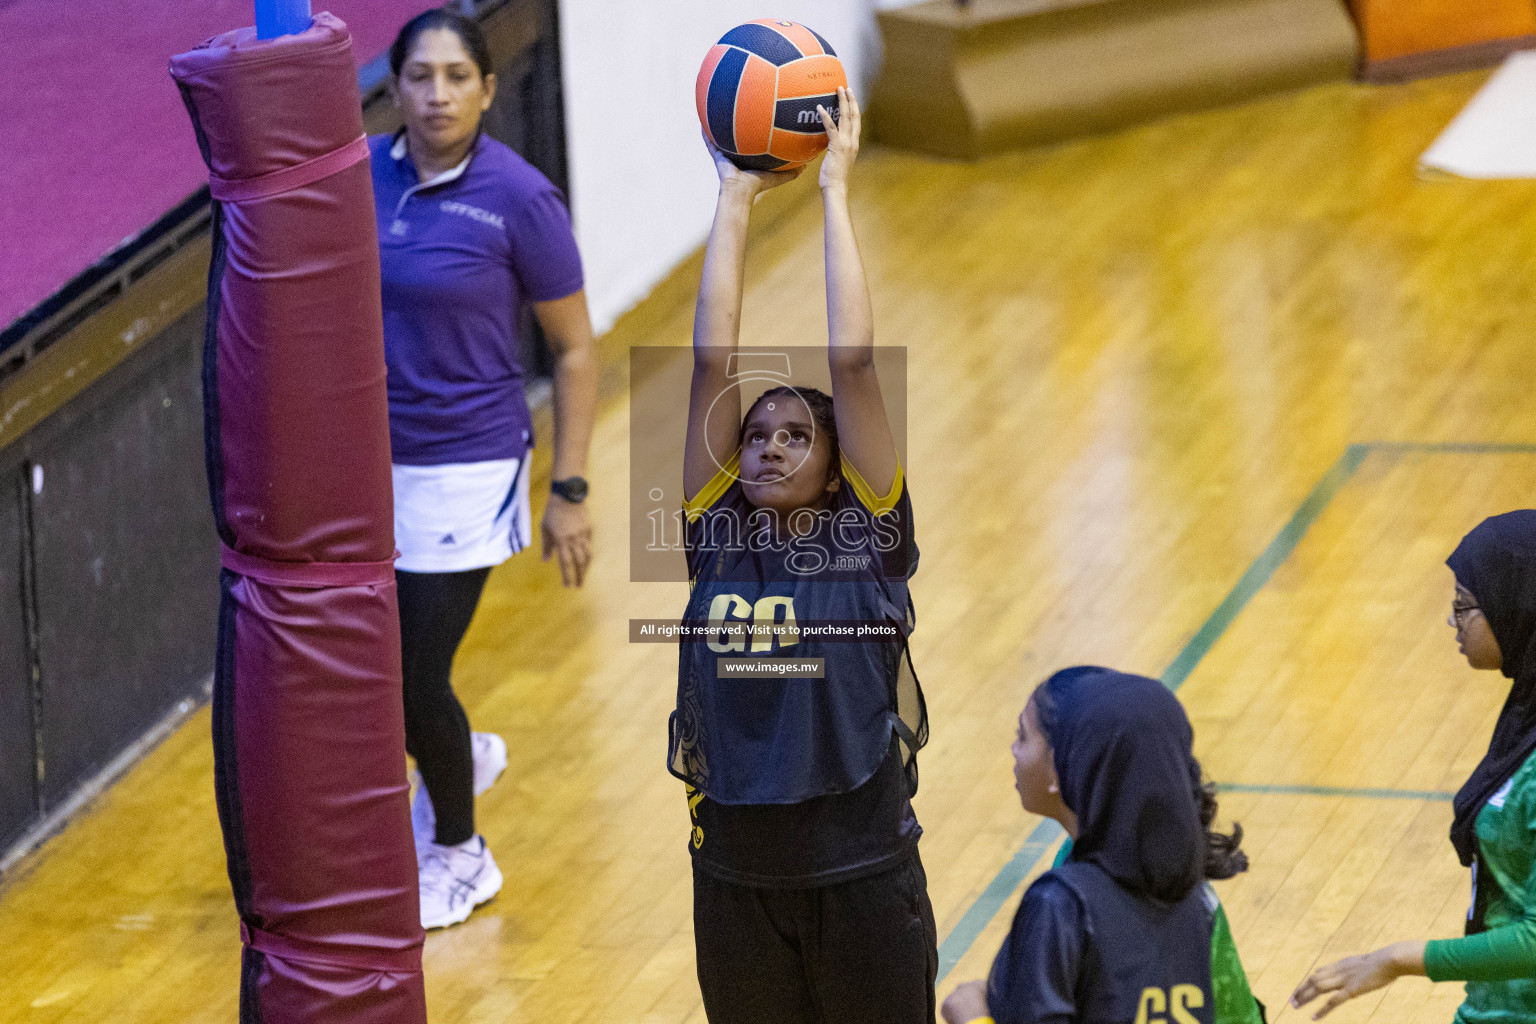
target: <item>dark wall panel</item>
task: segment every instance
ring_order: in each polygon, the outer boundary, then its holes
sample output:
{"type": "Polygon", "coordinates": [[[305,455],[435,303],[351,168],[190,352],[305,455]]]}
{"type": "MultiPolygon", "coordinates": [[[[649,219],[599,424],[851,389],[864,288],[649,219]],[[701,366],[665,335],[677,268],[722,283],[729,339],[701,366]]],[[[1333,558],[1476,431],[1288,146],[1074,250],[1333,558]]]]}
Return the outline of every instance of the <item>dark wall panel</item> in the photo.
{"type": "Polygon", "coordinates": [[[21,835],[37,813],[34,789],[35,759],[32,730],[30,670],[28,665],[22,599],[22,496],[23,468],[14,465],[0,469],[0,852],[21,835]]]}
{"type": "Polygon", "coordinates": [[[43,692],[42,745],[44,803],[55,803],[159,720],[181,698],[195,692],[211,670],[216,622],[218,557],[204,473],[200,368],[203,310],[200,304],[137,356],[54,417],[28,448],[44,474],[41,491],[31,495],[43,692]]]}

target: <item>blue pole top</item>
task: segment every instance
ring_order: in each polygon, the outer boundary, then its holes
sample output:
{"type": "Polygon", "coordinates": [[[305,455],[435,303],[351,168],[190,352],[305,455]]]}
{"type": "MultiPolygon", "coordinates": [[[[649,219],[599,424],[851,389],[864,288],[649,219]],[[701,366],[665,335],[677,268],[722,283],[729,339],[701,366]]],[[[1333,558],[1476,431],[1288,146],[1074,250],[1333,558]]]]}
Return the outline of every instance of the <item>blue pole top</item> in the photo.
{"type": "Polygon", "coordinates": [[[312,20],[310,0],[255,0],[255,14],[258,39],[271,39],[284,35],[301,33],[309,28],[312,20]]]}

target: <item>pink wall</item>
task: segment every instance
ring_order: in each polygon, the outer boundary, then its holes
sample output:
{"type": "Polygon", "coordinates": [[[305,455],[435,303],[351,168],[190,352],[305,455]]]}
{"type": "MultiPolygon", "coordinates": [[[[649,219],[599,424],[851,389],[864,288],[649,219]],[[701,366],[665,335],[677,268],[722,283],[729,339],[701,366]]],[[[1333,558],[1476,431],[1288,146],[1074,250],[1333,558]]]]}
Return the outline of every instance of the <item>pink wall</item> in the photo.
{"type": "MultiPolygon", "coordinates": [[[[219,32],[253,23],[251,0],[90,0],[61,4],[47,0],[0,0],[0,39],[6,40],[6,69],[0,80],[0,131],[4,137],[0,199],[0,328],[4,327],[192,193],[206,180],[188,117],[166,69],[169,57],[219,32]]],[[[360,65],[385,50],[401,22],[433,4],[427,0],[315,0],[316,9],[328,9],[350,25],[360,65]]]]}

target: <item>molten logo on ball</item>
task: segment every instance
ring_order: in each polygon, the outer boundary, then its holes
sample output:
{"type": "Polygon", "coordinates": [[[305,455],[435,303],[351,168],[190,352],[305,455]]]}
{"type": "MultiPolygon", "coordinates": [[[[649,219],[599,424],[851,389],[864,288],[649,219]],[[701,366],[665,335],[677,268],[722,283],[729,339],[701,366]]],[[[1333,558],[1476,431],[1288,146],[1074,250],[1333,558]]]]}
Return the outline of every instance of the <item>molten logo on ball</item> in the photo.
{"type": "Polygon", "coordinates": [[[828,140],[815,105],[821,104],[837,119],[837,88],[848,85],[845,70],[828,42],[803,24],[775,19],[762,19],[732,28],[707,54],[695,85],[698,114],[708,139],[739,166],[753,170],[794,169],[813,159],[824,150],[828,140]]]}

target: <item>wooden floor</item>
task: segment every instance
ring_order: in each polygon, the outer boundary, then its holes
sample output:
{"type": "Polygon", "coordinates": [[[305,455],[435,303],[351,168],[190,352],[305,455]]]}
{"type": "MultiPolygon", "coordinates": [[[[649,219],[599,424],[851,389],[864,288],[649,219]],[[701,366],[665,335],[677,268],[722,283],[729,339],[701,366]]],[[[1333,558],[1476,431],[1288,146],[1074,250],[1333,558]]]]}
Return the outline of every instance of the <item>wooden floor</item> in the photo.
{"type": "MultiPolygon", "coordinates": [[[[1014,717],[1031,686],[1052,668],[1087,660],[1157,675],[1219,633],[1181,688],[1209,775],[1236,786],[1223,809],[1245,825],[1254,870],[1221,886],[1242,953],[1273,1020],[1302,1019],[1283,999],[1314,962],[1393,939],[1456,934],[1466,885],[1445,836],[1451,791],[1474,764],[1503,694],[1501,677],[1466,668],[1444,623],[1452,581],[1442,562],[1462,533],[1486,515],[1536,503],[1536,359],[1536,184],[1419,180],[1413,162],[1483,80],[1475,74],[1386,89],[1342,85],[1157,124],[1128,134],[966,166],[871,151],[854,185],[855,213],[873,279],[880,342],[910,350],[908,461],[922,553],[914,652],[933,718],[917,804],[940,937],[948,936],[1038,824],[1018,809],[1007,750],[1014,717]]],[[[428,937],[426,959],[432,1018],[451,1022],[703,1022],[692,959],[686,805],[662,763],[676,673],[673,647],[627,643],[627,619],[680,613],[685,585],[630,583],[626,549],[631,415],[621,367],[601,408],[592,473],[600,559],[587,590],[563,592],[553,569],[527,554],[498,570],[457,665],[457,684],[476,726],[506,735],[512,766],[480,803],[481,825],[508,879],[503,894],[461,927],[428,937]]],[[[0,888],[0,1022],[225,1022],[235,1020],[238,942],[213,805],[206,711],[170,738],[0,888]]],[[[743,338],[816,344],[823,339],[819,210],[789,211],[754,246],[743,338]]],[[[1339,1022],[1448,1022],[1461,987],[1403,981],[1336,1014],[1339,1022]]],[[[621,326],[614,345],[686,345],[690,304],[675,292],[621,326]]],[[[984,972],[1017,896],[1016,889],[960,959],[944,988],[984,972]]]]}

